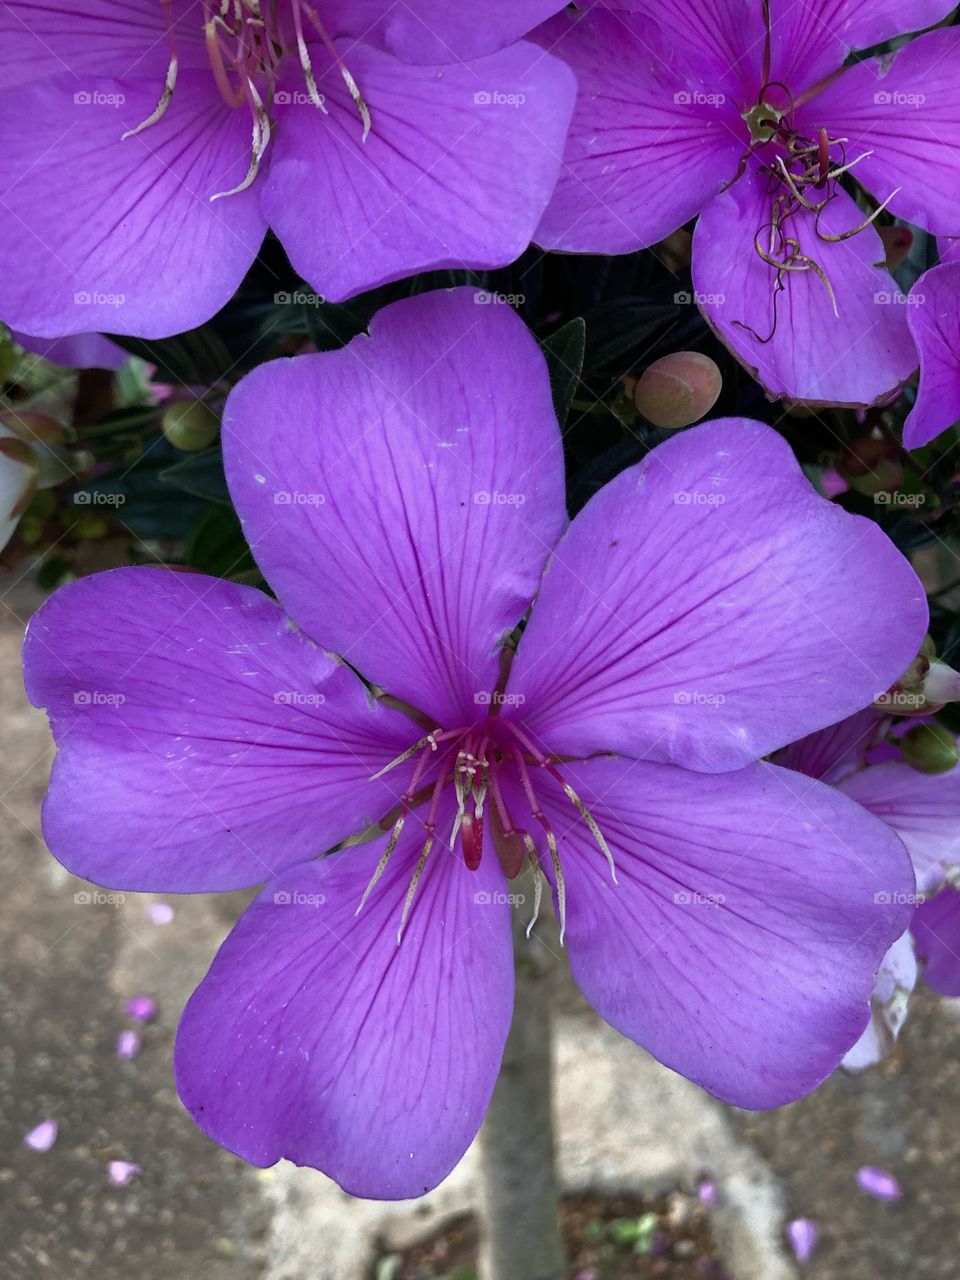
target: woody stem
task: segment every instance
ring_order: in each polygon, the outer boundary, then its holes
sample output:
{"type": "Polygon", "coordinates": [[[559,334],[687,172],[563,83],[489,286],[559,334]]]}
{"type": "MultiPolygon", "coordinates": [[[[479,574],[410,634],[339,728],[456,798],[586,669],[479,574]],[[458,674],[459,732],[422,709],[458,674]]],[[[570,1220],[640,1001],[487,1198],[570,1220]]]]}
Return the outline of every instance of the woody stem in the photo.
{"type": "Polygon", "coordinates": [[[498,1083],[480,1136],[482,1233],[479,1266],[479,1280],[563,1280],[566,1274],[565,1252],[558,1225],[558,1184],[555,1162],[552,1097],[551,1015],[548,982],[551,954],[537,939],[527,942],[524,935],[529,907],[513,907],[513,928],[516,963],[516,983],[513,1019],[498,1083]]]}

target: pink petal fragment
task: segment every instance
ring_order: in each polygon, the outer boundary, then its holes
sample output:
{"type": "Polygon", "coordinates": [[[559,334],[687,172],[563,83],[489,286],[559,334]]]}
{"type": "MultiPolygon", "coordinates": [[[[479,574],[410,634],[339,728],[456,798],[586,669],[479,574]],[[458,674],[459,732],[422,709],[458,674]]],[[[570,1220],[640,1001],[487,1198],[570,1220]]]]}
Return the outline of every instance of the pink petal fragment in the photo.
{"type": "Polygon", "coordinates": [[[110,1181],[116,1185],[123,1186],[142,1173],[141,1167],[134,1163],[121,1160],[113,1160],[108,1163],[108,1174],[110,1181]]]}
{"type": "Polygon", "coordinates": [[[132,1030],[124,1030],[119,1033],[116,1043],[116,1053],[120,1059],[131,1060],[139,1054],[141,1047],[141,1039],[138,1033],[132,1030]]]}
{"type": "Polygon", "coordinates": [[[902,1196],[902,1191],[896,1178],[891,1173],[876,1167],[866,1166],[859,1169],[856,1176],[858,1185],[862,1190],[878,1199],[894,1201],[899,1200],[902,1196]]]}
{"type": "Polygon", "coordinates": [[[152,1021],[156,1014],[156,1002],[152,996],[145,994],[138,994],[127,1000],[126,1011],[130,1016],[142,1022],[152,1021]]]}
{"type": "Polygon", "coordinates": [[[810,1259],[819,1239],[819,1228],[813,1220],[808,1218],[799,1218],[789,1222],[786,1227],[786,1234],[792,1249],[798,1261],[804,1262],[810,1259]]]}
{"type": "Polygon", "coordinates": [[[58,1131],[58,1122],[46,1119],[26,1134],[23,1140],[24,1145],[38,1152],[45,1152],[51,1149],[57,1139],[58,1131]]]}

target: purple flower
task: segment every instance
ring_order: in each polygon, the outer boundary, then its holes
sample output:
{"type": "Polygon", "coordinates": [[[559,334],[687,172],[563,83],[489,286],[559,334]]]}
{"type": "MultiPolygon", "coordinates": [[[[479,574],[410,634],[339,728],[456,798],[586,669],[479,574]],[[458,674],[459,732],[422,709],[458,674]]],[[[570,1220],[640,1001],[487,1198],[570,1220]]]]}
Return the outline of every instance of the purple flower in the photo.
{"type": "Polygon", "coordinates": [[[920,382],[916,403],[904,425],[904,445],[911,449],[925,445],[960,420],[960,260],[937,266],[920,277],[909,296],[908,322],[920,358],[920,382]]]}
{"type": "Polygon", "coordinates": [[[939,893],[919,905],[911,925],[917,958],[921,963],[924,980],[929,987],[944,997],[960,997],[960,893],[948,883],[939,893]]]}
{"type": "Polygon", "coordinates": [[[508,879],[530,864],[547,869],[576,979],[599,1012],[623,1033],[722,1098],[752,1108],[780,1105],[819,1084],[864,1029],[875,966],[908,921],[912,871],[898,839],[883,824],[835,790],[757,759],[869,701],[910,664],[925,634],[927,607],[916,575],[877,527],[820,499],[779,434],[745,419],[713,422],[675,436],[615,479],[567,525],[562,448],[545,363],[533,338],[510,308],[483,306],[467,288],[397,302],[344,350],[261,365],[230,394],[222,438],[228,480],[250,544],[280,603],[239,584],[147,568],[120,569],[68,584],[31,621],[24,656],[29,697],[48,710],[59,749],[43,814],[48,845],[71,870],[108,886],[158,892],[226,890],[268,881],[224,945],[181,1019],[175,1060],[180,1097],[209,1135],[259,1166],[284,1157],[322,1169],[355,1195],[417,1196],[446,1176],[476,1133],[493,1087],[511,1017],[513,973],[508,879]],[[77,703],[77,689],[121,694],[77,703]]]}
{"type": "Polygon", "coordinates": [[[111,370],[119,369],[130,357],[127,352],[98,333],[79,333],[63,338],[40,338],[13,330],[11,334],[14,341],[26,350],[53,363],[73,368],[101,368],[111,370]]]}
{"type": "Polygon", "coordinates": [[[897,734],[925,721],[894,722],[869,708],[825,730],[816,733],[775,754],[776,763],[831,784],[881,819],[903,840],[914,867],[918,891],[908,894],[907,905],[919,904],[910,928],[891,946],[878,971],[872,1001],[872,1019],[858,1042],[842,1060],[847,1070],[861,1070],[875,1064],[891,1052],[907,1017],[909,1000],[918,976],[917,958],[926,960],[925,979],[940,994],[960,994],[960,913],[954,909],[960,898],[946,883],[948,875],[960,868],[960,765],[944,773],[922,773],[907,763],[897,745],[897,734]],[[931,901],[924,903],[924,895],[935,895],[931,901]]]}
{"type": "Polygon", "coordinates": [[[4,281],[2,317],[17,328],[46,337],[100,330],[157,337],[194,327],[227,302],[257,255],[268,225],[279,236],[295,269],[323,295],[337,300],[423,269],[503,266],[525,250],[554,186],[576,88],[566,65],[518,37],[562,6],[562,0],[497,0],[480,19],[440,0],[281,0],[274,5],[242,0],[11,0],[0,8],[0,276],[4,281]]]}
{"type": "Polygon", "coordinates": [[[579,252],[625,253],[654,243],[699,214],[693,245],[693,280],[698,304],[719,336],[774,397],[869,405],[897,388],[916,368],[902,296],[882,264],[886,253],[870,219],[843,187],[854,179],[889,211],[939,235],[960,236],[960,30],[946,29],[922,36],[896,54],[841,69],[850,52],[932,24],[956,7],[953,0],[715,0],[705,21],[702,0],[612,0],[581,15],[558,15],[538,32],[542,45],[566,58],[578,76],[579,94],[559,184],[536,238],[543,247],[579,252]]]}

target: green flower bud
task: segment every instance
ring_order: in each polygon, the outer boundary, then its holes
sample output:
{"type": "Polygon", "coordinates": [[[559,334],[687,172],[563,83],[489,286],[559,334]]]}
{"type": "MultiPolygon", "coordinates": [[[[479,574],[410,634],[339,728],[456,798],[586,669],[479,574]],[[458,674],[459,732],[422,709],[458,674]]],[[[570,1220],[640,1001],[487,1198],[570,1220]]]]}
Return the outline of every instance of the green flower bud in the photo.
{"type": "Polygon", "coordinates": [[[199,399],[188,402],[176,402],[167,406],[162,414],[162,428],[164,436],[175,448],[185,451],[200,451],[210,446],[217,438],[220,427],[220,419],[207,404],[199,399]]]}
{"type": "Polygon", "coordinates": [[[960,760],[960,753],[955,736],[944,726],[937,723],[917,725],[896,741],[905,761],[918,771],[929,774],[940,774],[952,770],[960,760]]]}

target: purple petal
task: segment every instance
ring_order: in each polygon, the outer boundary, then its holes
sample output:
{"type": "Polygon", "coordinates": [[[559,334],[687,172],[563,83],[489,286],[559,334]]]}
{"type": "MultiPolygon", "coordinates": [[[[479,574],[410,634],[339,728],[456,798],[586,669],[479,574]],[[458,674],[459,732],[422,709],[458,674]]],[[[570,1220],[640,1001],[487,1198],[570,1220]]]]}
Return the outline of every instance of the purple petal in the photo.
{"type": "Polygon", "coordinates": [[[924,774],[899,760],[871,766],[844,779],[840,784],[846,794],[868,809],[894,829],[903,841],[913,861],[919,892],[928,893],[939,888],[948,872],[960,864],[960,765],[943,774],[924,774]]]}
{"type": "Polygon", "coordinates": [[[917,38],[893,54],[856,63],[799,111],[796,125],[806,134],[827,126],[832,136],[847,137],[846,154],[852,158],[866,152],[871,153],[854,167],[853,176],[895,215],[940,236],[960,236],[960,208],[956,196],[960,186],[960,30],[952,26],[917,38]]]}
{"type": "Polygon", "coordinates": [[[939,260],[941,264],[960,262],[960,237],[940,237],[937,242],[939,256],[939,260]]]}
{"type": "MultiPolygon", "coordinates": [[[[411,819],[381,879],[358,914],[358,905],[383,851],[384,839],[287,872],[263,890],[232,932],[185,1010],[178,1034],[175,1061],[180,1098],[208,1135],[253,1164],[267,1166],[282,1157],[323,1170],[352,1195],[380,1199],[416,1197],[438,1184],[456,1164],[479,1127],[498,1071],[511,1015],[513,967],[505,883],[495,858],[485,858],[476,873],[438,844],[426,862],[400,946],[397,939],[405,899],[425,834],[419,821],[411,819]]],[[[443,802],[437,830],[450,831],[454,804],[443,802]]]]}
{"type": "Polygon", "coordinates": [[[23,1144],[38,1152],[45,1152],[51,1149],[57,1139],[58,1133],[58,1122],[51,1120],[41,1122],[24,1136],[23,1144]]]}
{"type": "Polygon", "coordinates": [[[896,1179],[891,1173],[879,1168],[866,1166],[859,1169],[856,1176],[858,1185],[861,1189],[876,1198],[886,1200],[897,1200],[901,1198],[902,1192],[896,1179]]]}
{"type": "Polygon", "coordinates": [[[810,1259],[819,1240],[819,1228],[813,1220],[808,1218],[799,1218],[786,1223],[786,1234],[792,1249],[798,1261],[805,1262],[810,1259]]]}
{"type": "MultiPolygon", "coordinates": [[[[749,140],[727,79],[718,83],[709,52],[702,51],[700,64],[669,55],[667,42],[646,17],[596,11],[587,17],[561,16],[542,29],[538,37],[544,46],[566,58],[578,77],[579,91],[557,188],[535,238],[543,247],[581,252],[624,253],[656,242],[696,215],[736,173],[738,162],[749,140]]],[[[689,14],[677,20],[685,42],[692,27],[689,14]]],[[[668,8],[688,11],[691,5],[674,1],[668,8]]]]}
{"type": "Polygon", "coordinates": [[[929,987],[940,995],[950,997],[960,996],[960,894],[951,887],[945,887],[942,891],[917,909],[911,927],[915,942],[917,956],[923,966],[923,977],[929,987]]]}
{"type": "Polygon", "coordinates": [[[116,1045],[116,1053],[121,1059],[130,1060],[138,1055],[142,1046],[141,1038],[137,1032],[132,1030],[123,1030],[118,1034],[116,1045]]]}
{"type": "Polygon", "coordinates": [[[485,0],[481,18],[467,6],[452,5],[448,0],[376,0],[323,0],[318,7],[327,29],[332,35],[351,35],[382,46],[406,62],[440,64],[480,57],[511,44],[565,6],[566,0],[485,0]]]}
{"type": "Polygon", "coordinates": [[[119,369],[129,358],[129,354],[120,347],[98,333],[77,334],[66,338],[39,338],[13,330],[12,339],[27,351],[34,353],[53,363],[73,368],[101,368],[111,370],[119,369]]]}
{"type": "Polygon", "coordinates": [[[228,401],[224,423],[224,455],[231,492],[262,570],[290,613],[316,642],[348,659],[365,677],[415,705],[449,729],[475,720],[478,702],[497,684],[499,643],[527,610],[547,555],[564,526],[562,450],[544,361],[531,334],[509,307],[489,302],[489,295],[463,289],[424,295],[391,305],[374,317],[370,338],[360,337],[343,350],[262,365],[239,384],[228,401]]]}
{"type": "MultiPolygon", "coordinates": [[[[160,96],[170,57],[164,4],[132,0],[5,0],[0,9],[0,83],[4,90],[35,81],[61,76],[73,78],[91,74],[117,76],[134,75],[153,82],[154,107],[160,96]]],[[[180,67],[207,67],[202,20],[194,0],[171,0],[171,15],[175,28],[180,67]]]]}
{"type": "Polygon", "coordinates": [[[139,994],[132,997],[127,1001],[126,1010],[130,1016],[141,1022],[150,1022],[155,1016],[157,1007],[154,998],[145,994],[139,994]]]}
{"type": "Polygon", "coordinates": [[[915,658],[925,633],[927,613],[924,591],[909,565],[874,523],[850,516],[817,495],[780,435],[756,423],[732,418],[693,428],[661,445],[603,489],[576,518],[555,552],[514,663],[509,690],[524,697],[524,723],[556,753],[582,755],[608,750],[707,771],[734,769],[872,702],[915,658]]]}
{"type": "Polygon", "coordinates": [[[396,803],[406,781],[400,768],[374,783],[369,778],[419,736],[408,718],[373,705],[355,675],[330,660],[288,622],[277,605],[258,590],[193,574],[135,567],[96,575],[62,587],[31,620],[24,650],[26,686],[33,703],[47,708],[59,749],[43,811],[44,833],[52,852],[74,873],[115,888],[183,892],[233,888],[262,882],[285,866],[315,855],[376,820],[396,803]]]}
{"type": "Polygon", "coordinates": [[[340,299],[420,271],[441,268],[489,268],[509,264],[527,248],[555,184],[576,86],[568,67],[531,44],[518,44],[484,59],[437,68],[411,66],[369,46],[339,42],[346,64],[363,89],[373,125],[365,141],[362,118],[329,52],[313,47],[314,68],[329,114],[321,114],[302,94],[277,109],[279,120],[261,205],[296,269],[327,298],[340,299]]]}
{"type": "Polygon", "coordinates": [[[142,1173],[141,1167],[135,1163],[119,1160],[113,1160],[108,1163],[108,1174],[110,1181],[116,1185],[123,1186],[142,1173]]]}
{"type": "Polygon", "coordinates": [[[557,782],[543,784],[545,809],[557,835],[566,887],[567,943],[573,976],[602,1017],[665,1063],[728,1102],[755,1110],[782,1105],[813,1089],[834,1069],[865,1027],[874,975],[883,955],[909,922],[912,871],[899,840],[884,825],[834,789],[766,763],[725,775],[697,775],[682,769],[633,761],[597,760],[565,770],[610,845],[619,883],[613,884],[604,858],[557,782]]]}
{"type": "Polygon", "coordinates": [[[31,334],[55,337],[98,330],[158,337],[189,329],[207,319],[229,299],[258,251],[265,227],[253,190],[213,202],[209,197],[236,185],[248,171],[250,156],[250,116],[224,104],[209,73],[181,72],[173,98],[162,120],[123,142],[122,134],[147,118],[156,106],[160,87],[148,81],[67,78],[25,86],[0,100],[0,274],[4,279],[4,320],[31,334]]]}
{"type": "Polygon", "coordinates": [[[867,708],[833,725],[807,736],[789,745],[777,754],[775,763],[833,785],[865,766],[868,754],[887,723],[886,718],[871,708],[867,708]]]}
{"type": "MultiPolygon", "coordinates": [[[[816,233],[817,217],[801,210],[790,220],[789,235],[797,240],[801,253],[820,267],[830,286],[814,270],[781,272],[781,290],[777,289],[777,270],[760,257],[756,243],[758,228],[770,227],[776,194],[769,179],[753,168],[705,209],[695,230],[693,245],[693,280],[702,311],[717,334],[763,385],[769,396],[835,404],[867,405],[885,397],[911,375],[917,364],[907,328],[907,305],[891,275],[879,266],[886,254],[873,226],[840,243],[822,241],[816,233]]],[[[819,226],[826,234],[841,235],[862,222],[864,214],[845,192],[839,191],[819,216],[819,226]]]]}
{"type": "Polygon", "coordinates": [[[790,85],[794,97],[841,67],[852,52],[877,46],[897,36],[922,30],[939,22],[955,8],[956,0],[805,0],[800,4],[788,0],[771,0],[771,27],[773,38],[772,78],[790,85]]]}
{"type": "Polygon", "coordinates": [[[908,321],[920,358],[920,383],[916,403],[904,425],[904,445],[909,449],[920,448],[960,420],[960,261],[936,267],[922,275],[911,292],[908,321]]]}
{"type": "Polygon", "coordinates": [[[842,1065],[847,1071],[862,1071],[876,1064],[891,1053],[907,1017],[910,997],[917,981],[917,963],[911,934],[907,932],[893,944],[884,958],[878,972],[871,1003],[871,1019],[861,1038],[845,1056],[842,1065]]]}

